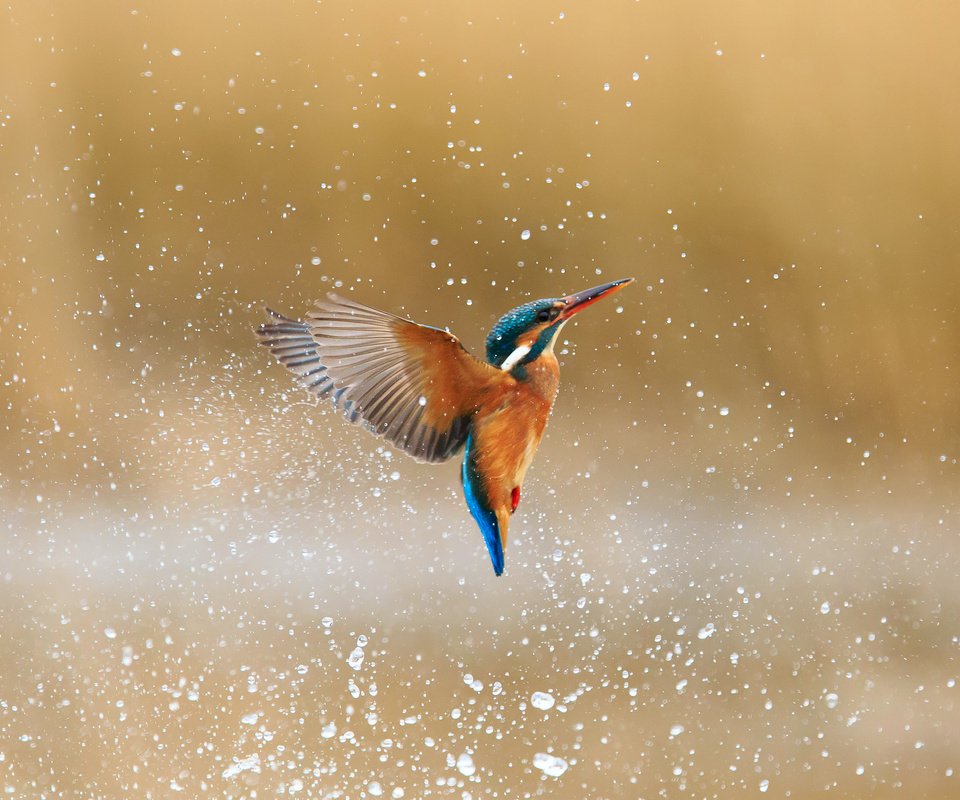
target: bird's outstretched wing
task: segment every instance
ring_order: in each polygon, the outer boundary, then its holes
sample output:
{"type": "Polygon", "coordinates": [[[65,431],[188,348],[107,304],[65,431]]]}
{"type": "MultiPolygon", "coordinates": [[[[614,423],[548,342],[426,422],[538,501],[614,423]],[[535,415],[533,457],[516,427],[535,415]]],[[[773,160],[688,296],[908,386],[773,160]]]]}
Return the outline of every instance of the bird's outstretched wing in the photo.
{"type": "Polygon", "coordinates": [[[446,331],[422,325],[330,293],[327,299],[318,301],[302,323],[266,309],[271,319],[256,331],[260,340],[283,365],[299,376],[299,382],[318,397],[329,396],[351,422],[364,422],[371,431],[424,462],[438,462],[448,459],[462,447],[468,435],[470,420],[486,390],[510,376],[468,354],[456,337],[446,331]]]}

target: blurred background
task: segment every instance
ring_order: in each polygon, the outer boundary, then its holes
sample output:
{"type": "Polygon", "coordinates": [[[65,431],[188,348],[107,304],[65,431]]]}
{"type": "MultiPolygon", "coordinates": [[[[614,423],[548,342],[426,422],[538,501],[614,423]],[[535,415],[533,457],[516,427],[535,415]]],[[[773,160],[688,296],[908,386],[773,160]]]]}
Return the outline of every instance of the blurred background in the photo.
{"type": "Polygon", "coordinates": [[[960,133],[958,8],[934,3],[511,3],[12,2],[0,16],[0,786],[7,797],[628,798],[953,798],[960,792],[958,534],[960,133]],[[456,464],[421,466],[311,401],[253,340],[263,303],[297,316],[330,289],[457,333],[475,354],[498,316],[515,305],[631,275],[639,281],[563,330],[561,393],[512,527],[505,577],[497,579],[460,494],[456,464]]]}

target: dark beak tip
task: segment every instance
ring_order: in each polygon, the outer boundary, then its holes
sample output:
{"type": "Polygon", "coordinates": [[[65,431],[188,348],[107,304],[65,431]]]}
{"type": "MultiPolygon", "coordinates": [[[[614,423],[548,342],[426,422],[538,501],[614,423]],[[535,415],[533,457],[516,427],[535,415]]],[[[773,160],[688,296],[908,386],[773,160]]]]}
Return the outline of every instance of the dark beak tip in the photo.
{"type": "Polygon", "coordinates": [[[608,291],[611,289],[619,289],[633,283],[636,279],[632,277],[626,277],[628,278],[621,279],[614,281],[607,285],[608,291]]]}
{"type": "Polygon", "coordinates": [[[563,298],[563,302],[568,306],[564,310],[564,317],[568,318],[610,294],[618,291],[635,281],[634,277],[629,277],[591,288],[563,298]]]}

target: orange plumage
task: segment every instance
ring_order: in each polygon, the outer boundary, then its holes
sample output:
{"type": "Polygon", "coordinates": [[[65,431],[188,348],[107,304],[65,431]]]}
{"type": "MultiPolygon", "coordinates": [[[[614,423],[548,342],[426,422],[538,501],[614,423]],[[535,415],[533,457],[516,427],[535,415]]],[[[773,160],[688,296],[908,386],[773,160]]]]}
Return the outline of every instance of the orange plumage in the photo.
{"type": "Polygon", "coordinates": [[[523,381],[505,382],[489,392],[474,421],[477,466],[490,505],[496,515],[502,547],[506,548],[510,515],[514,512],[513,497],[514,489],[519,495],[527,471],[543,436],[559,384],[559,367],[555,355],[551,352],[541,357],[528,370],[528,378],[523,381]]]}

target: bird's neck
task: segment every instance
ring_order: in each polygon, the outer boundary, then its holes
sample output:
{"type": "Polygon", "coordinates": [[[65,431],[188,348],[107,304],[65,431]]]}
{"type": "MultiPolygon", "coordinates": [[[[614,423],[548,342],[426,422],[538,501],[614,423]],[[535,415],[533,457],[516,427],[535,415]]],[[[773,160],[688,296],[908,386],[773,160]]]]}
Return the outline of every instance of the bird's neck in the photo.
{"type": "Polygon", "coordinates": [[[519,364],[509,372],[519,383],[552,402],[556,394],[559,383],[559,364],[551,346],[533,361],[525,364],[519,364]]]}

